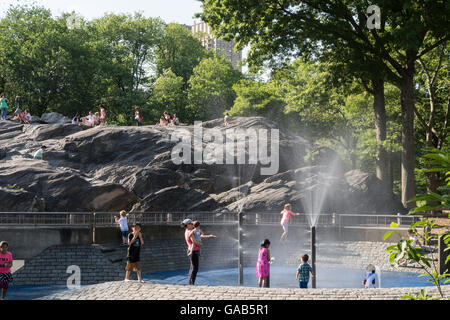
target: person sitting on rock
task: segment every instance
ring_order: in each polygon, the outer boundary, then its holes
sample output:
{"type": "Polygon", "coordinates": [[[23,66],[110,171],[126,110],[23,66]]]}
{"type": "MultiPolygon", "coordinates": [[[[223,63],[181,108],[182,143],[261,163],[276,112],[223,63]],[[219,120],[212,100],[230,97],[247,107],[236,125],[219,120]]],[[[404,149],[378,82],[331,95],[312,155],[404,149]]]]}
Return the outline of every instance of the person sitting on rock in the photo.
{"type": "Polygon", "coordinates": [[[81,118],[83,124],[89,126],[94,126],[95,122],[94,121],[94,116],[92,112],[90,111],[89,110],[89,115],[85,117],[81,118]]]}
{"type": "Polygon", "coordinates": [[[43,155],[47,148],[44,144],[42,147],[41,145],[41,148],[37,151],[36,152],[33,157],[35,159],[45,160],[43,159],[43,155]]]}
{"type": "Polygon", "coordinates": [[[79,116],[78,112],[72,120],[72,124],[74,125],[78,125],[83,121],[80,118],[80,114],[79,116]]]}
{"type": "Polygon", "coordinates": [[[172,123],[174,125],[179,125],[179,118],[178,118],[176,113],[174,113],[172,123]]]}
{"type": "Polygon", "coordinates": [[[93,119],[94,117],[94,126],[96,126],[100,124],[100,119],[99,112],[95,112],[93,119]]]}
{"type": "Polygon", "coordinates": [[[27,119],[28,123],[31,123],[32,121],[32,117],[28,109],[26,109],[25,112],[25,118],[27,119]]]}
{"type": "Polygon", "coordinates": [[[167,124],[170,124],[171,123],[173,119],[171,115],[169,114],[171,113],[166,112],[165,111],[163,116],[167,122],[167,124]]]}
{"type": "Polygon", "coordinates": [[[160,119],[160,121],[159,125],[162,126],[167,126],[168,124],[168,122],[164,116],[163,115],[160,119]]]}
{"type": "Polygon", "coordinates": [[[224,125],[227,126],[228,126],[228,124],[229,116],[227,112],[224,117],[224,125]]]}

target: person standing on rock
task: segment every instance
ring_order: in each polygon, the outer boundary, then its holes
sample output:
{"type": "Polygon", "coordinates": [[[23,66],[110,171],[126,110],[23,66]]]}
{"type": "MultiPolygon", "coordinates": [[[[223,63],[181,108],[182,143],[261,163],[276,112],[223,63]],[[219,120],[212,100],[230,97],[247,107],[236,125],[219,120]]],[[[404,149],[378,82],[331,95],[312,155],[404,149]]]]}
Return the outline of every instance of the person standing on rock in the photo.
{"type": "Polygon", "coordinates": [[[137,277],[139,282],[143,283],[146,282],[141,279],[140,251],[141,247],[144,243],[142,234],[141,232],[142,228],[140,224],[136,223],[132,228],[133,232],[128,235],[128,249],[126,270],[125,281],[130,281],[129,279],[131,271],[137,272],[137,277]]]}
{"type": "Polygon", "coordinates": [[[190,258],[190,267],[188,281],[188,285],[194,285],[198,271],[199,267],[199,251],[202,244],[195,239],[194,232],[194,227],[192,219],[185,219],[181,224],[182,227],[185,228],[185,240],[188,246],[188,250],[187,251],[190,258]]]}
{"type": "Polygon", "coordinates": [[[288,233],[288,227],[290,216],[297,216],[298,214],[291,212],[292,208],[291,204],[286,204],[284,207],[283,211],[280,212],[281,216],[282,214],[281,225],[283,229],[283,233],[280,239],[281,242],[284,242],[286,240],[288,233]]]}
{"type": "Polygon", "coordinates": [[[13,258],[11,252],[8,251],[8,244],[5,240],[0,243],[0,282],[1,300],[5,300],[5,298],[10,282],[12,281],[11,268],[13,264],[13,258]]]}
{"type": "Polygon", "coordinates": [[[136,122],[137,126],[141,126],[143,122],[143,118],[140,112],[139,107],[136,106],[135,109],[135,118],[134,118],[136,122]]]}
{"type": "Polygon", "coordinates": [[[8,107],[8,99],[6,98],[4,93],[2,93],[1,96],[0,100],[1,118],[2,119],[6,120],[8,107]]]}
{"type": "Polygon", "coordinates": [[[101,105],[99,106],[100,112],[100,124],[101,126],[105,125],[106,113],[106,111],[103,105],[101,105]]]}

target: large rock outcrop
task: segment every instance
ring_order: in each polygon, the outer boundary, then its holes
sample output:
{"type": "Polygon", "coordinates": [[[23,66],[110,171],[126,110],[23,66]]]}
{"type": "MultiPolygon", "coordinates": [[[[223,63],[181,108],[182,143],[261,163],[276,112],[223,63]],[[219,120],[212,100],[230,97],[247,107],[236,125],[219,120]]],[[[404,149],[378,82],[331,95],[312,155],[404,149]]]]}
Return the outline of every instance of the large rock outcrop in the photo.
{"type": "Polygon", "coordinates": [[[252,162],[252,142],[260,149],[264,130],[278,129],[275,123],[260,117],[233,118],[226,128],[221,119],[203,123],[203,134],[211,134],[208,140],[193,141],[179,156],[191,153],[191,163],[176,164],[171,153],[181,144],[173,137],[199,136],[198,128],[193,126],[171,127],[148,126],[138,127],[126,127],[108,126],[88,128],[65,123],[21,125],[8,121],[0,121],[0,211],[115,211],[123,209],[137,211],[215,211],[220,210],[279,211],[286,202],[292,203],[297,211],[345,212],[356,213],[394,213],[403,211],[401,203],[376,176],[356,170],[345,172],[344,165],[332,149],[319,148],[286,130],[279,130],[279,158],[278,171],[266,176],[261,170],[270,166],[262,161],[252,162]],[[207,152],[196,165],[194,153],[201,146],[207,150],[222,151],[225,164],[206,164],[207,152]],[[250,135],[249,141],[238,140],[234,149],[224,148],[224,142],[233,140],[226,134],[238,129],[250,135]],[[245,159],[242,164],[230,164],[225,157],[234,151],[244,151],[245,159]],[[36,160],[31,156],[44,143],[48,148],[43,160],[36,160]],[[308,150],[319,157],[311,162],[306,155],[308,150]]]}

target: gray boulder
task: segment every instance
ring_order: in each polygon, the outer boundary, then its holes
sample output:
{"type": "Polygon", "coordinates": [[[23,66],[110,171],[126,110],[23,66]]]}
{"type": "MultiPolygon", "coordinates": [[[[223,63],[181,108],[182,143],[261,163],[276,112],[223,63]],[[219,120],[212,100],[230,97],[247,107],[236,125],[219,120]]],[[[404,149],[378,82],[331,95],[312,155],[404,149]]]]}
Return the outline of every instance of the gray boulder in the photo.
{"type": "MultiPolygon", "coordinates": [[[[194,164],[194,146],[228,152],[219,141],[193,143],[186,151],[191,153],[191,163],[176,164],[172,158],[172,152],[179,142],[172,137],[181,132],[183,136],[194,134],[194,126],[172,127],[147,126],[137,127],[106,126],[90,128],[63,123],[39,125],[20,125],[7,121],[0,124],[0,200],[9,196],[9,200],[3,202],[2,211],[22,210],[35,211],[118,211],[123,209],[138,211],[215,211],[219,210],[280,211],[285,203],[291,202],[298,211],[319,210],[323,212],[354,213],[397,213],[402,207],[400,201],[373,175],[357,171],[346,172],[344,164],[333,150],[326,148],[319,148],[286,130],[279,130],[279,166],[276,174],[264,175],[261,170],[269,165],[260,163],[250,164],[250,144],[261,141],[259,136],[237,142],[235,150],[242,151],[245,157],[245,164],[222,164],[208,163],[194,164]],[[44,161],[31,159],[33,154],[43,143],[49,148],[44,155],[44,161]],[[8,184],[16,184],[20,191],[8,189],[8,184]],[[307,151],[317,156],[312,160],[305,157],[307,151]]],[[[214,129],[227,141],[227,130],[240,129],[278,129],[275,123],[260,117],[234,118],[226,128],[221,118],[203,123],[203,129],[214,129]]]]}

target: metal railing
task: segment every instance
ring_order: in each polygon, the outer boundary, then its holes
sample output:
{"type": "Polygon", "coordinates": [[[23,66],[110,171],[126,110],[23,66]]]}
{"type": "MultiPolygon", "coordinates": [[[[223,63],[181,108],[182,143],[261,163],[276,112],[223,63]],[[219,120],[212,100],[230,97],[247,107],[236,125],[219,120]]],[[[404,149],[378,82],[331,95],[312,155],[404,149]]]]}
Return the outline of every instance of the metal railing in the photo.
{"type": "MultiPolygon", "coordinates": [[[[50,226],[73,227],[109,227],[115,225],[115,217],[119,217],[117,212],[4,212],[0,212],[0,226],[50,226]]],[[[131,224],[138,222],[144,225],[179,225],[184,219],[189,218],[193,220],[199,220],[204,225],[228,225],[237,224],[238,220],[238,212],[223,212],[219,213],[211,212],[132,212],[128,214],[128,222],[131,224]]],[[[337,225],[341,227],[361,226],[370,227],[388,227],[392,221],[402,226],[409,225],[420,220],[423,216],[403,215],[355,214],[339,214],[333,213],[316,215],[317,222],[316,225],[321,226],[337,225]]],[[[253,213],[243,213],[243,225],[280,225],[281,216],[279,212],[263,212],[253,213]]],[[[290,219],[290,225],[295,226],[308,226],[314,217],[313,215],[301,214],[290,219]]]]}

